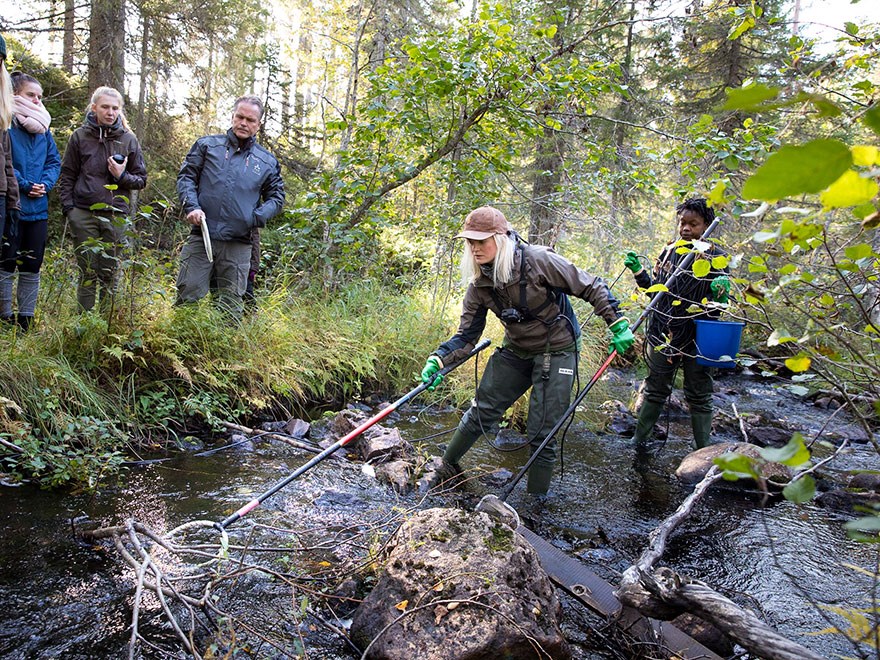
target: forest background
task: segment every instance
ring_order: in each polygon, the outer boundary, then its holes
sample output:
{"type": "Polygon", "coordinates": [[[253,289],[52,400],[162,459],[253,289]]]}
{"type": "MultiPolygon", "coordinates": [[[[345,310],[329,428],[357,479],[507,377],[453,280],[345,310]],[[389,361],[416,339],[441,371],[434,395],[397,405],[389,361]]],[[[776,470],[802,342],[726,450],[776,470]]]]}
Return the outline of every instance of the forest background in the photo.
{"type": "MultiPolygon", "coordinates": [[[[115,86],[127,95],[126,114],[144,149],[150,181],[137,200],[131,251],[125,258],[123,294],[110,314],[74,314],[75,264],[56,197],[50,197],[50,237],[35,330],[0,335],[0,430],[5,478],[93,488],[115,472],[124,455],[177,444],[216,421],[259,415],[288,416],[316,405],[373,392],[407,392],[426,356],[455,329],[461,294],[453,236],[470,208],[495,204],[530,242],[552,246],[580,266],[607,279],[634,319],[646,301],[621,274],[623,252],[633,248],[650,260],[674,235],[674,205],[688,195],[706,195],[725,219],[718,238],[731,256],[735,288],[724,318],[746,320],[746,343],[777,359],[779,370],[763,365],[763,374],[802,395],[830,389],[870,432],[880,416],[878,202],[880,111],[880,26],[865,2],[829,3],[856,13],[820,30],[802,22],[798,0],[527,1],[514,3],[375,0],[328,2],[233,0],[175,3],[164,0],[26,0],[3,8],[0,27],[10,46],[9,66],[40,79],[60,150],[82,120],[90,92],[99,85],[115,86]],[[194,138],[227,129],[233,99],[246,92],[260,95],[268,109],[259,139],[279,158],[287,186],[287,210],[264,231],[257,309],[234,328],[209,305],[173,308],[177,253],[186,232],[173,190],[178,167],[194,138]]],[[[603,325],[580,304],[586,331],[583,368],[591,373],[606,347],[603,325]]],[[[472,375],[460,374],[435,394],[461,403],[472,389],[472,375]]]]}

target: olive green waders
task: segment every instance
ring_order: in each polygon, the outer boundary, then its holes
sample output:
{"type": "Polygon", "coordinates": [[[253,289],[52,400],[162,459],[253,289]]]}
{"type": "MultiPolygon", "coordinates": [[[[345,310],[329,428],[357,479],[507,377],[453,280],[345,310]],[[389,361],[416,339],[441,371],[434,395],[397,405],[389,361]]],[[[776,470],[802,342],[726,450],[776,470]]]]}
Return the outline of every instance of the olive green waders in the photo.
{"type": "Polygon", "coordinates": [[[712,421],[712,402],[713,382],[710,367],[698,364],[694,357],[684,356],[677,356],[670,362],[668,357],[649,345],[647,359],[649,374],[645,380],[643,398],[633,439],[639,445],[643,445],[650,437],[652,430],[664,407],[667,399],[672,392],[676,370],[680,363],[682,369],[684,383],[683,392],[689,405],[694,442],[697,448],[709,446],[712,421]]]}
{"type": "MultiPolygon", "coordinates": [[[[549,363],[546,368],[543,354],[526,357],[517,354],[507,347],[498,348],[489,359],[472,404],[463,417],[442,458],[446,463],[457,466],[464,455],[481,435],[493,432],[505,411],[531,387],[527,425],[527,435],[533,453],[559,419],[568,410],[576,365],[575,346],[570,349],[551,353],[549,363]]],[[[549,442],[529,469],[527,487],[528,493],[544,495],[549,489],[556,458],[556,439],[549,442]]]]}

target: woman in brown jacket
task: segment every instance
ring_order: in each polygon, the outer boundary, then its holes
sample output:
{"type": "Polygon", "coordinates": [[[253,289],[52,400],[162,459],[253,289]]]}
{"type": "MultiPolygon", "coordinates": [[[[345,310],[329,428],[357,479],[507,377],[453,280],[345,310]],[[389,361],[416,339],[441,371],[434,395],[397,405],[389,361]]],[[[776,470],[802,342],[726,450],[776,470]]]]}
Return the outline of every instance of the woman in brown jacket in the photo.
{"type": "Polygon", "coordinates": [[[8,131],[11,125],[13,116],[13,94],[11,80],[5,65],[7,52],[5,39],[0,35],[0,232],[4,244],[8,244],[15,237],[17,230],[20,210],[19,199],[19,189],[13,166],[11,143],[8,131]]]}
{"type": "Polygon", "coordinates": [[[103,310],[109,309],[115,292],[119,264],[128,228],[130,191],[145,188],[147,173],[138,139],[128,128],[124,118],[122,97],[118,91],[109,87],[99,87],[93,94],[83,125],[72,134],[63,158],[58,186],[63,209],[69,224],[74,243],[80,275],[77,297],[80,312],[93,309],[98,293],[97,283],[101,284],[100,304],[103,310]]]}

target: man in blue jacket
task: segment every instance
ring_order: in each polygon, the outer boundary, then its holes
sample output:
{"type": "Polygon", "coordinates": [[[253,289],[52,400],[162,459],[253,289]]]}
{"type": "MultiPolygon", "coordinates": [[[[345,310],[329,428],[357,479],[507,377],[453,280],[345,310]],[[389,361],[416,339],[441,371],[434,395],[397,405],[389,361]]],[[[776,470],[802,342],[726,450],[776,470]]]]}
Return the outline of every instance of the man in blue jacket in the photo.
{"type": "Polygon", "coordinates": [[[284,186],[277,159],[255,141],[263,113],[263,102],[256,96],[245,96],[235,100],[231,127],[225,134],[202,137],[194,143],[186,157],[177,177],[177,190],[187,220],[193,227],[181,252],[181,265],[177,282],[178,304],[197,301],[209,293],[212,275],[217,286],[217,300],[220,307],[236,318],[241,318],[251,255],[251,229],[264,227],[268,221],[282,210],[284,199],[284,186]],[[207,227],[213,260],[209,258],[207,241],[202,236],[202,223],[207,227]]]}

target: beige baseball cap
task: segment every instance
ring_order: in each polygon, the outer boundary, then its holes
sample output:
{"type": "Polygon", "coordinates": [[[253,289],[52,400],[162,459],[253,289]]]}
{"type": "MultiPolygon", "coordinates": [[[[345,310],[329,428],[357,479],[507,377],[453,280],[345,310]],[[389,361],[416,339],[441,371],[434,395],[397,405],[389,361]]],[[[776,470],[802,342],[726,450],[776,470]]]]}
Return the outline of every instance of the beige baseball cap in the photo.
{"type": "Polygon", "coordinates": [[[497,234],[506,234],[511,228],[506,218],[502,212],[490,206],[484,206],[471,211],[466,217],[462,231],[454,237],[475,240],[483,240],[497,234]]]}

